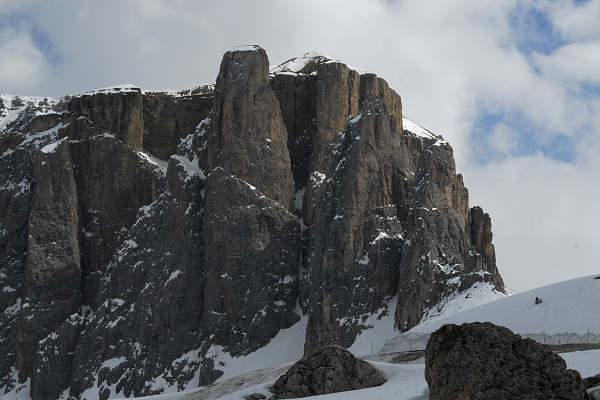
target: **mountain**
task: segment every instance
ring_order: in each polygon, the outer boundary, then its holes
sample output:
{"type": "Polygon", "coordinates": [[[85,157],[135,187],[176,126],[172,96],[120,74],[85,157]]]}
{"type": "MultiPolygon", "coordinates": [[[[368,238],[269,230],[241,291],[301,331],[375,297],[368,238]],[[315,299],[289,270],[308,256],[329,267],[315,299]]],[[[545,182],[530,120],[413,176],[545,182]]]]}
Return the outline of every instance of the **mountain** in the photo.
{"type": "MultiPolygon", "coordinates": [[[[382,354],[407,350],[410,345],[413,349],[422,348],[426,344],[430,334],[445,324],[459,324],[471,322],[489,322],[509,328],[514,332],[546,344],[591,343],[600,343],[600,321],[597,317],[600,312],[600,276],[594,275],[570,280],[530,290],[473,307],[463,311],[445,314],[432,318],[389,340],[381,350],[382,354]],[[542,301],[536,304],[536,298],[542,301]]],[[[465,297],[461,295],[456,301],[460,301],[465,297]]]]}
{"type": "Polygon", "coordinates": [[[129,84],[56,99],[1,95],[0,100],[0,288],[0,352],[0,392],[35,399],[86,399],[146,395],[203,386],[265,357],[265,345],[279,343],[280,354],[269,353],[267,357],[294,357],[332,343],[360,350],[374,345],[367,336],[377,330],[379,339],[412,328],[461,293],[485,287],[495,296],[505,292],[495,259],[490,217],[479,207],[469,208],[468,192],[456,171],[451,145],[403,116],[400,96],[375,74],[360,74],[338,61],[311,53],[288,61],[270,71],[266,52],[258,46],[246,46],[224,53],[215,84],[177,92],[148,92],[129,84]]]}

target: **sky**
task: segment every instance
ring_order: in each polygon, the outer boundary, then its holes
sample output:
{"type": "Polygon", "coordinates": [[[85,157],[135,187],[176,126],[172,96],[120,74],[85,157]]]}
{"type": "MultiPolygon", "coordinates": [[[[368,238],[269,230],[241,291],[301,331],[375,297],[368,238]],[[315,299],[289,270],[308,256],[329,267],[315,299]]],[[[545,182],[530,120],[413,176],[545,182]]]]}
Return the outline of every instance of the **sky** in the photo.
{"type": "Polygon", "coordinates": [[[239,44],[258,44],[266,49],[272,66],[311,50],[338,59],[360,71],[375,72],[402,96],[404,115],[448,139],[454,147],[458,172],[463,174],[473,205],[480,205],[491,215],[498,265],[508,287],[520,291],[579,276],[600,273],[597,251],[600,226],[600,23],[600,0],[569,1],[501,0],[419,0],[188,1],[166,0],[110,1],[60,1],[0,0],[0,93],[24,95],[60,96],[129,82],[147,89],[181,89],[215,81],[222,53],[239,44]]]}

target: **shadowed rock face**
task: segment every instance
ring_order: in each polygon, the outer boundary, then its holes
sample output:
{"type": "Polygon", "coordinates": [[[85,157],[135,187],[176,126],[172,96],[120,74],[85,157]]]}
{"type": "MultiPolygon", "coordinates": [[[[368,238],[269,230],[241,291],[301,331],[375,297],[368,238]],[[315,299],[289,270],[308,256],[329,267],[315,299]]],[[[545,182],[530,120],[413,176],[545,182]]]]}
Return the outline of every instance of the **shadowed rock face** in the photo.
{"type": "Polygon", "coordinates": [[[86,398],[92,393],[139,396],[209,384],[219,377],[225,367],[215,357],[220,351],[235,356],[247,354],[269,343],[278,332],[306,317],[305,354],[327,345],[351,346],[370,315],[390,315],[396,298],[395,322],[401,331],[418,324],[429,308],[483,280],[503,291],[503,283],[496,267],[490,219],[479,207],[469,208],[468,193],[456,171],[451,147],[437,135],[404,130],[400,97],[379,76],[358,73],[339,62],[315,55],[300,68],[279,68],[270,73],[267,54],[256,46],[225,53],[215,84],[177,93],[145,92],[132,87],[104,90],[58,100],[1,96],[0,119],[19,114],[17,119],[0,121],[0,289],[0,352],[0,394],[17,388],[29,379],[32,399],[52,399],[68,394],[73,398],[86,398]]]}
{"type": "Polygon", "coordinates": [[[143,117],[142,94],[140,89],[121,92],[120,90],[113,93],[101,93],[85,95],[75,98],[69,101],[67,109],[73,114],[82,115],[92,121],[101,128],[117,133],[119,139],[136,150],[141,150],[143,146],[143,125],[144,121],[143,117]]]}
{"type": "Polygon", "coordinates": [[[529,339],[523,339],[506,328],[487,323],[472,323],[460,325],[445,325],[431,335],[426,350],[426,364],[425,375],[430,391],[429,395],[431,400],[476,399],[587,399],[585,389],[578,371],[567,369],[565,361],[543,345],[529,339]]]}
{"type": "Polygon", "coordinates": [[[143,104],[143,119],[144,123],[143,146],[149,153],[161,159],[168,159],[170,155],[176,153],[177,147],[181,139],[193,131],[199,120],[202,120],[208,116],[213,106],[214,98],[214,88],[211,84],[190,90],[183,91],[172,94],[163,92],[145,93],[142,98],[143,104]]]}

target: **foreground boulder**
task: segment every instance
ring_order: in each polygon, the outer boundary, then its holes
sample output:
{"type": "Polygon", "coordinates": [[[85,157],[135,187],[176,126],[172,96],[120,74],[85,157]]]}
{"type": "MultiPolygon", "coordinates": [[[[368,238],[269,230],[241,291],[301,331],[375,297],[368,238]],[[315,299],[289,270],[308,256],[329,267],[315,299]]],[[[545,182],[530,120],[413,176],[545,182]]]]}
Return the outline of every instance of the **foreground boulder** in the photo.
{"type": "Polygon", "coordinates": [[[445,325],[431,335],[426,348],[426,359],[425,376],[429,387],[431,400],[474,399],[586,399],[586,392],[580,376],[577,371],[567,369],[565,361],[559,356],[540,344],[530,339],[523,339],[506,328],[489,323],[471,323],[460,325],[445,325]]]}
{"type": "Polygon", "coordinates": [[[350,352],[339,346],[333,345],[324,347],[311,355],[301,359],[297,362],[283,375],[277,380],[271,390],[279,398],[289,398],[304,397],[367,388],[382,385],[386,380],[382,373],[370,364],[353,356],[350,352]]]}
{"type": "Polygon", "coordinates": [[[599,374],[583,379],[583,383],[586,389],[588,389],[596,387],[600,387],[600,374],[599,374]]]}

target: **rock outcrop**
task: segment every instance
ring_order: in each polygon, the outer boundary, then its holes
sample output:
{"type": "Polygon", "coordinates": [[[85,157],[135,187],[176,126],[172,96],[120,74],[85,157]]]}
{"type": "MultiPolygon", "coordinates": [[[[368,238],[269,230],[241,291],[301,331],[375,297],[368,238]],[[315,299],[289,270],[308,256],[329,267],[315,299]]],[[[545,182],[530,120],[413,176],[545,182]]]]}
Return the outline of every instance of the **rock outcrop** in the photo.
{"type": "Polygon", "coordinates": [[[393,317],[399,331],[417,325],[430,309],[481,280],[502,292],[504,287],[495,263],[490,217],[479,208],[469,208],[468,193],[456,171],[451,146],[441,138],[403,118],[400,96],[376,75],[358,73],[339,61],[308,54],[269,70],[267,54],[255,45],[225,53],[215,84],[179,92],[146,92],[129,85],[56,99],[0,95],[0,312],[0,389],[0,393],[29,390],[33,399],[84,398],[96,392],[102,400],[111,395],[140,396],[210,384],[227,370],[221,355],[240,357],[266,345],[279,331],[305,321],[305,355],[329,344],[351,347],[358,335],[371,327],[366,320],[373,315],[393,317]]]}
{"type": "Polygon", "coordinates": [[[445,325],[431,335],[426,350],[426,364],[425,375],[429,388],[431,400],[490,399],[586,399],[586,392],[581,377],[577,371],[567,369],[565,361],[543,345],[529,339],[523,339],[506,328],[487,323],[472,323],[460,325],[445,325]]]}
{"type": "Polygon", "coordinates": [[[339,346],[331,345],[323,348],[295,363],[285,374],[280,377],[270,389],[278,398],[295,398],[362,389],[382,385],[386,380],[384,374],[367,362],[356,358],[350,352],[339,346]]]}

